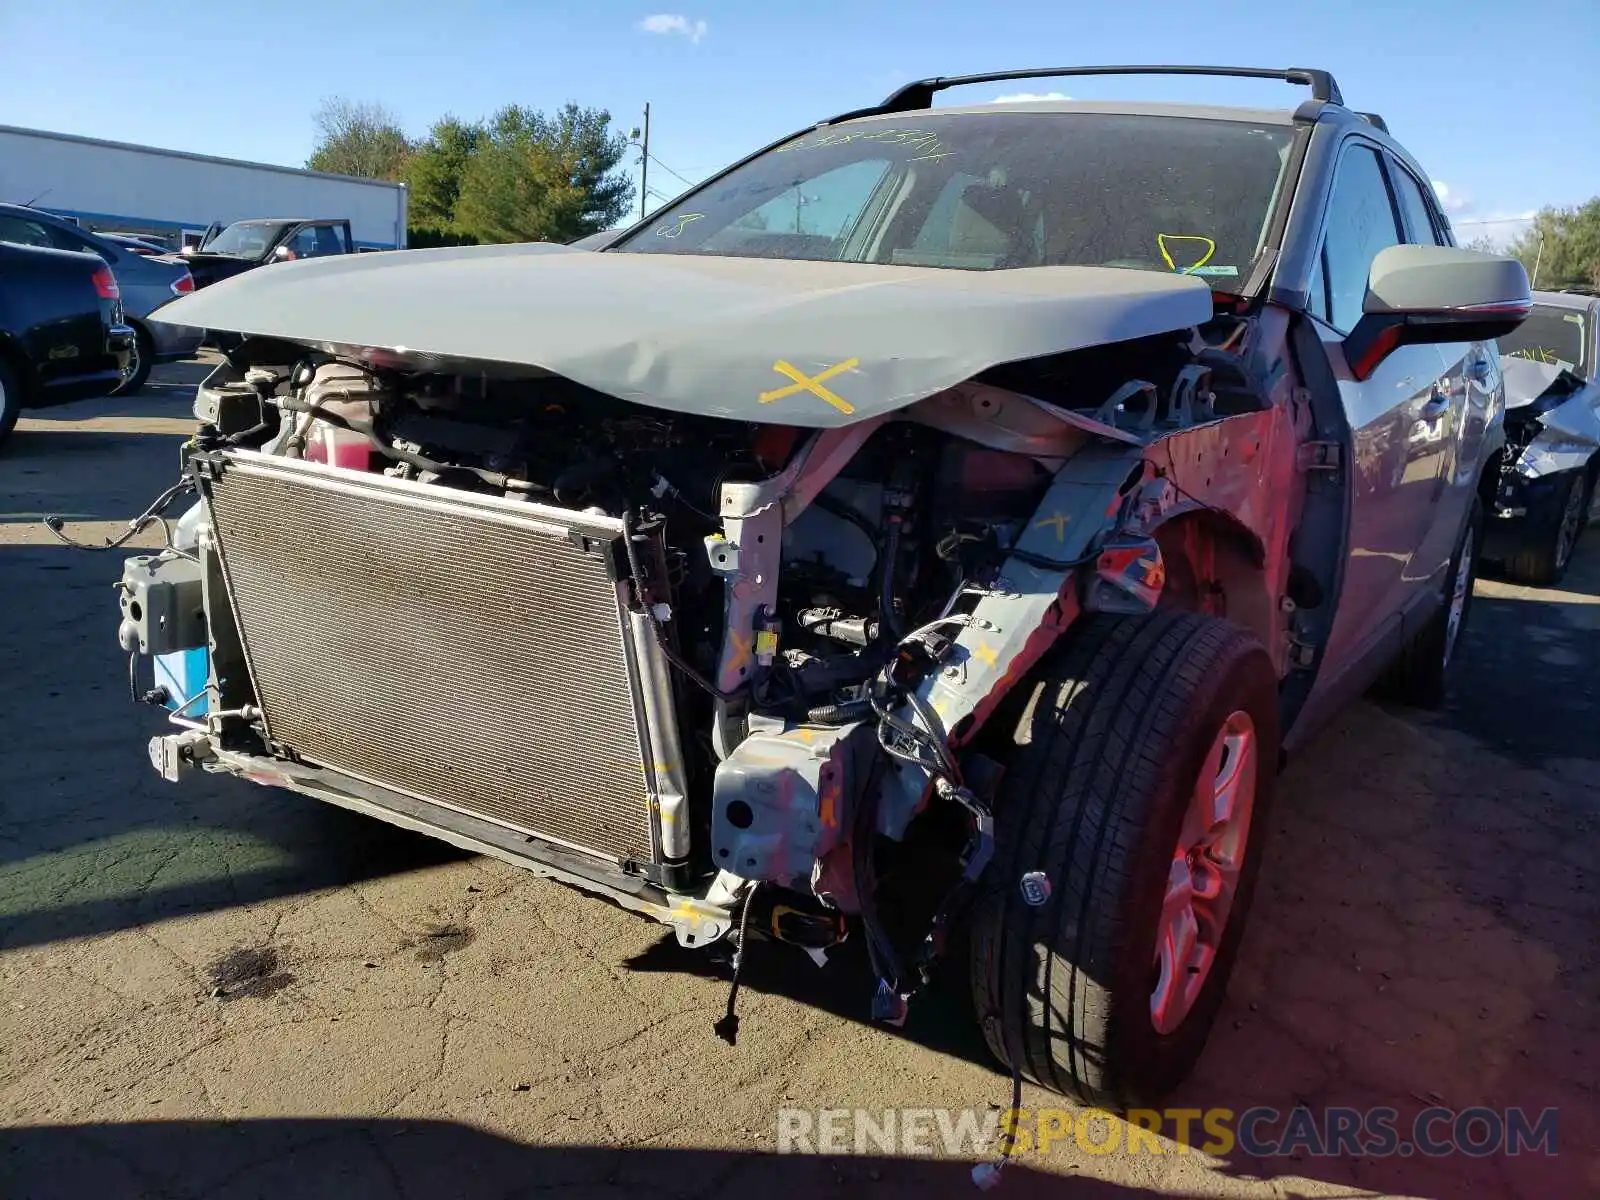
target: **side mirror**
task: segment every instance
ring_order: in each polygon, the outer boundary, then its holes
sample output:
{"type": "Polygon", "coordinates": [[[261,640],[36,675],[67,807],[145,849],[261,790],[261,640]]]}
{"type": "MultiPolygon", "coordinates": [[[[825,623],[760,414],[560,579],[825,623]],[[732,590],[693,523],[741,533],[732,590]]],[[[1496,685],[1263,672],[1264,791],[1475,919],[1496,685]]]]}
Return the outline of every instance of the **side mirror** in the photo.
{"type": "Polygon", "coordinates": [[[1356,379],[1368,379],[1385,358],[1402,345],[1493,340],[1515,330],[1532,310],[1531,290],[1526,272],[1519,260],[1502,256],[1441,246],[1402,245],[1385,248],[1373,260],[1361,319],[1344,342],[1347,361],[1356,379]]]}

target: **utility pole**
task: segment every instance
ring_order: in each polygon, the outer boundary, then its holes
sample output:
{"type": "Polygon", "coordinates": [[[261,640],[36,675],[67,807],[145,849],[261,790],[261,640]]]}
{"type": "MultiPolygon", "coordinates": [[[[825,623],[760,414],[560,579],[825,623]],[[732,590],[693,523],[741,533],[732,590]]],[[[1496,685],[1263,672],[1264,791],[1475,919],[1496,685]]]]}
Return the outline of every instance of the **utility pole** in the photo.
{"type": "Polygon", "coordinates": [[[647,101],[644,107],[644,117],[641,150],[640,220],[645,217],[648,194],[648,176],[650,125],[650,105],[647,101]]]}

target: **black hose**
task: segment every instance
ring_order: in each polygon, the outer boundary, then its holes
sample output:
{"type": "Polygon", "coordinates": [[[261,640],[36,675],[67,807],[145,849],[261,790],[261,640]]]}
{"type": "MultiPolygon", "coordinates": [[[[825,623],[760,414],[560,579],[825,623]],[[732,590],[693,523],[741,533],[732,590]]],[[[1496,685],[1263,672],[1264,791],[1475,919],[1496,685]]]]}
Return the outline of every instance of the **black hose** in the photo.
{"type": "Polygon", "coordinates": [[[880,626],[893,638],[898,639],[902,632],[896,619],[893,602],[894,598],[895,572],[898,561],[902,519],[897,513],[889,518],[884,543],[880,590],[880,626]]]}
{"type": "Polygon", "coordinates": [[[817,507],[855,525],[867,535],[876,546],[879,531],[865,515],[844,501],[819,493],[812,501],[817,507]]]}
{"type": "Polygon", "coordinates": [[[870,715],[874,709],[869,698],[826,705],[811,708],[806,712],[807,721],[813,724],[830,725],[842,725],[870,715]]]}

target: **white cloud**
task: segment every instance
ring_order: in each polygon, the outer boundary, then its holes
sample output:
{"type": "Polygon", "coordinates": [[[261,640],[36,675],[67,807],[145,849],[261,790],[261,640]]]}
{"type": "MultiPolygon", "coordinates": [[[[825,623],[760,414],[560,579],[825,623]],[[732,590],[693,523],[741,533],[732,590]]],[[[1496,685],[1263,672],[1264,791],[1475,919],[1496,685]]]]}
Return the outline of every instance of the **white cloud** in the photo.
{"type": "Polygon", "coordinates": [[[1454,190],[1445,182],[1436,179],[1431,181],[1435,192],[1442,206],[1447,214],[1458,214],[1470,211],[1473,205],[1473,199],[1464,193],[1459,193],[1454,190]]]}
{"type": "Polygon", "coordinates": [[[991,102],[996,104],[1021,103],[1044,101],[1063,101],[1073,99],[1069,95],[1056,91],[1041,93],[1024,92],[1003,94],[994,98],[991,102]]]}
{"type": "Polygon", "coordinates": [[[708,23],[702,19],[691,19],[681,14],[660,13],[647,16],[638,23],[638,29],[643,32],[666,36],[684,36],[693,44],[697,44],[708,34],[708,23]]]}

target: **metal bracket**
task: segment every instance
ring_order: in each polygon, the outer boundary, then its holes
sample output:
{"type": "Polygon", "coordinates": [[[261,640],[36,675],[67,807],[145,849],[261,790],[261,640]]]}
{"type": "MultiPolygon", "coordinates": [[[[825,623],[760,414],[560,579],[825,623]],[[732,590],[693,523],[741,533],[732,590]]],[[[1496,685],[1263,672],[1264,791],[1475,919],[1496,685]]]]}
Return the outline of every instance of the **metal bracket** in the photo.
{"type": "Polygon", "coordinates": [[[1331,441],[1309,441],[1300,444],[1297,449],[1296,462],[1297,469],[1302,472],[1321,470],[1335,472],[1343,467],[1343,453],[1341,444],[1331,441]]]}

